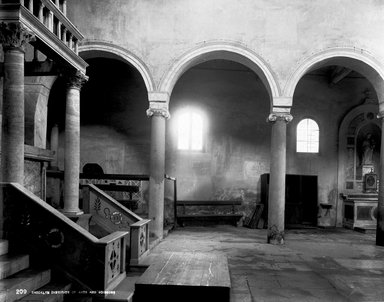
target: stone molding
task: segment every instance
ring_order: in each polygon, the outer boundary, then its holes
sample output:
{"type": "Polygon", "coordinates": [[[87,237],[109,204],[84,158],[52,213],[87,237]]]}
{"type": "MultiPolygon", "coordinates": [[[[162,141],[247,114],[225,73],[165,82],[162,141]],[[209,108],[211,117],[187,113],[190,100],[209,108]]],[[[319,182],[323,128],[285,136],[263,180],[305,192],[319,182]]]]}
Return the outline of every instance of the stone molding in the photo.
{"type": "Polygon", "coordinates": [[[293,120],[293,116],[289,113],[281,112],[274,112],[276,113],[272,113],[268,116],[267,121],[273,123],[277,121],[283,121],[287,123],[291,122],[293,120]]]}
{"type": "Polygon", "coordinates": [[[0,25],[0,44],[2,44],[4,51],[11,49],[18,49],[25,52],[25,44],[31,41],[35,41],[35,36],[30,31],[25,28],[19,23],[9,22],[11,23],[6,23],[2,22],[0,25]]]}
{"type": "Polygon", "coordinates": [[[68,89],[76,89],[80,90],[84,84],[88,81],[89,77],[79,71],[75,73],[70,73],[65,75],[66,81],[66,85],[68,89]]]}
{"type": "Polygon", "coordinates": [[[148,92],[148,99],[150,103],[167,103],[168,105],[170,97],[169,93],[166,92],[152,91],[150,92],[148,92]]]}
{"type": "MultiPolygon", "coordinates": [[[[325,64],[328,60],[341,57],[359,61],[362,67],[358,69],[352,67],[355,71],[359,72],[368,78],[376,78],[377,74],[384,80],[384,66],[381,62],[380,57],[376,55],[372,55],[372,52],[361,48],[355,47],[343,46],[339,47],[326,48],[315,53],[311,52],[311,54],[303,58],[296,66],[295,70],[292,71],[282,91],[282,95],[293,97],[294,92],[299,81],[305,74],[313,68],[321,63],[325,64]],[[359,69],[365,69],[368,65],[372,70],[367,72],[372,76],[367,76],[367,73],[361,72],[359,69]]],[[[375,83],[371,83],[377,91],[381,91],[375,85],[375,83]]],[[[344,63],[343,67],[348,67],[344,63]]]]}
{"type": "Polygon", "coordinates": [[[246,66],[255,72],[260,78],[266,87],[269,93],[271,98],[278,97],[282,93],[275,73],[265,59],[260,55],[238,41],[221,41],[214,40],[212,41],[206,41],[197,45],[192,49],[180,55],[169,68],[166,72],[159,85],[159,90],[168,92],[170,94],[181,75],[192,67],[200,63],[213,59],[225,59],[234,61],[246,66]]]}
{"type": "Polygon", "coordinates": [[[121,46],[106,41],[89,39],[84,39],[79,46],[79,53],[83,56],[87,58],[91,58],[95,56],[99,55],[99,51],[105,53],[105,57],[113,55],[118,59],[122,61],[126,62],[132,65],[141,75],[143,79],[146,86],[148,92],[155,90],[155,84],[153,78],[149,69],[145,62],[135,52],[126,49],[121,46]]]}
{"type": "Polygon", "coordinates": [[[146,112],[148,117],[157,116],[161,116],[167,119],[168,119],[170,118],[170,114],[168,108],[168,103],[164,102],[150,102],[150,107],[146,112]]]}

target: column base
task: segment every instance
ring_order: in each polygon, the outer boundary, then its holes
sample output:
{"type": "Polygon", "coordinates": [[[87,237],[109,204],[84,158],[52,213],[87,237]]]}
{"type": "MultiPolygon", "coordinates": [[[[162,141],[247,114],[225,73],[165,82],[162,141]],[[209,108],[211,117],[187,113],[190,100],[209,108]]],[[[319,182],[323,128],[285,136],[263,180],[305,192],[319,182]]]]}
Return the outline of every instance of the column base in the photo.
{"type": "Polygon", "coordinates": [[[60,209],[59,211],[63,214],[69,218],[76,218],[84,214],[85,213],[81,210],[68,211],[65,209],[60,209]]]}
{"type": "Polygon", "coordinates": [[[276,229],[273,228],[268,230],[268,236],[267,241],[269,244],[278,245],[283,245],[284,243],[284,231],[279,231],[276,229]]]}

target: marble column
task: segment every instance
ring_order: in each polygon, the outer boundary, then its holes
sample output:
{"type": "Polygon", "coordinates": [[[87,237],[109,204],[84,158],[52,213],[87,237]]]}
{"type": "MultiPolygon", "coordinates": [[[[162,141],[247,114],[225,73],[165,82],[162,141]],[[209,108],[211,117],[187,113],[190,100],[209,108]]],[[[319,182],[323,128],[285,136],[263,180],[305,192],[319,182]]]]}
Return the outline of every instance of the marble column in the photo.
{"type": "Polygon", "coordinates": [[[64,207],[61,211],[69,217],[75,217],[84,213],[79,208],[79,184],[80,162],[80,92],[81,88],[88,78],[79,72],[73,75],[67,76],[67,91],[66,102],[65,125],[65,145],[64,168],[64,207]]]}
{"type": "Polygon", "coordinates": [[[165,138],[166,120],[170,117],[168,109],[168,102],[150,102],[150,107],[147,111],[147,115],[151,118],[151,134],[150,157],[150,170],[149,195],[148,218],[151,220],[150,225],[150,235],[159,238],[163,238],[164,208],[164,185],[165,163],[165,138]]]}
{"type": "Polygon", "coordinates": [[[24,79],[24,70],[25,44],[34,39],[34,37],[18,23],[0,23],[0,43],[3,45],[4,57],[3,103],[2,122],[1,169],[3,182],[16,182],[23,185],[24,179],[24,79]]]}
{"type": "Polygon", "coordinates": [[[381,143],[380,160],[379,179],[379,194],[378,198],[377,217],[376,240],[376,245],[380,246],[384,246],[384,111],[378,114],[378,118],[381,118],[381,125],[382,123],[381,132],[381,143]]]}
{"type": "Polygon", "coordinates": [[[292,116],[287,113],[271,113],[268,118],[268,121],[272,123],[271,144],[270,172],[269,187],[268,216],[268,235],[267,242],[273,244],[284,244],[284,225],[285,203],[285,188],[286,166],[286,124],[292,120],[292,116]]]}
{"type": "Polygon", "coordinates": [[[59,129],[57,124],[56,124],[52,127],[51,131],[50,142],[50,150],[54,152],[53,159],[51,162],[50,167],[53,169],[58,169],[58,154],[59,136],[59,129]]]}

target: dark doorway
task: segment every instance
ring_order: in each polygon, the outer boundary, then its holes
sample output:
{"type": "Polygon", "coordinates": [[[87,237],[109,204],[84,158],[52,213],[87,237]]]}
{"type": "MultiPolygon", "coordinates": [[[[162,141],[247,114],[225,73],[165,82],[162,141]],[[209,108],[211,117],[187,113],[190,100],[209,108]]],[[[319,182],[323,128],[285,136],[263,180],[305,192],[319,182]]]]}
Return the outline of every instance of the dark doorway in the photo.
{"type": "MultiPolygon", "coordinates": [[[[318,200],[317,176],[307,175],[286,175],[286,185],[285,208],[285,227],[290,228],[310,226],[316,226],[317,224],[318,200]]],[[[268,201],[269,179],[269,174],[263,174],[261,177],[261,198],[265,208],[264,213],[264,219],[267,220],[268,212],[268,201]]]]}

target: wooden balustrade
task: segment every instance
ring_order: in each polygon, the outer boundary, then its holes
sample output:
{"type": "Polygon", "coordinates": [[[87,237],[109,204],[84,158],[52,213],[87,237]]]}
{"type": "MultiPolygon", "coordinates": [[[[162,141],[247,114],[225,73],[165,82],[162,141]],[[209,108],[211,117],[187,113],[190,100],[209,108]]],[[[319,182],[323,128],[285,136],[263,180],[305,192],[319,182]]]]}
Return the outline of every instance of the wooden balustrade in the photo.
{"type": "Polygon", "coordinates": [[[65,272],[81,282],[84,286],[91,290],[102,291],[113,290],[126,276],[125,270],[126,250],[128,232],[118,231],[99,239],[94,236],[65,216],[34,195],[19,184],[1,184],[0,193],[4,206],[4,217],[3,228],[5,237],[9,240],[11,250],[18,252],[29,253],[33,258],[65,272]]]}
{"type": "Polygon", "coordinates": [[[53,33],[70,49],[76,54],[78,54],[78,42],[82,40],[83,36],[81,34],[74,25],[70,22],[66,16],[66,0],[20,0],[21,4],[53,33]],[[55,26],[54,19],[58,19],[57,26],[55,26]],[[38,8],[35,12],[35,5],[38,8]]]}

